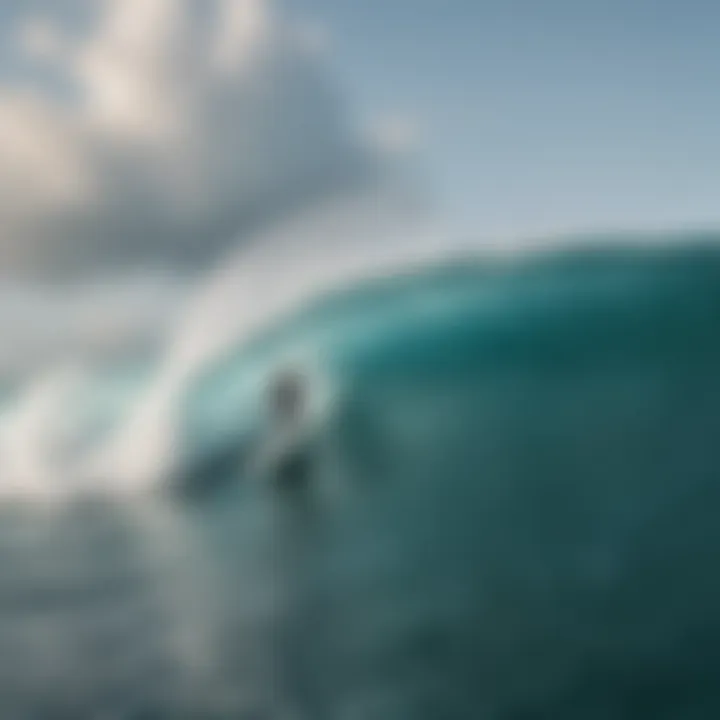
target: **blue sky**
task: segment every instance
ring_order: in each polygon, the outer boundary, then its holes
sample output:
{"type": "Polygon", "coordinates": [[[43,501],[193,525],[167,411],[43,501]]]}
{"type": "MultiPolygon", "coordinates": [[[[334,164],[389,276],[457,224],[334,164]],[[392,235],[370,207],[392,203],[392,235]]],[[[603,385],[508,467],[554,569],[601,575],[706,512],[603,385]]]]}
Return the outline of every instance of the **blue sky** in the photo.
{"type": "Polygon", "coordinates": [[[720,45],[717,40],[720,6],[710,0],[605,0],[601,2],[557,0],[287,0],[295,15],[315,17],[327,26],[333,38],[332,62],[351,100],[364,114],[396,113],[412,116],[423,130],[422,167],[443,201],[450,218],[461,231],[482,236],[531,234],[570,229],[712,227],[720,224],[720,85],[720,45]]]}

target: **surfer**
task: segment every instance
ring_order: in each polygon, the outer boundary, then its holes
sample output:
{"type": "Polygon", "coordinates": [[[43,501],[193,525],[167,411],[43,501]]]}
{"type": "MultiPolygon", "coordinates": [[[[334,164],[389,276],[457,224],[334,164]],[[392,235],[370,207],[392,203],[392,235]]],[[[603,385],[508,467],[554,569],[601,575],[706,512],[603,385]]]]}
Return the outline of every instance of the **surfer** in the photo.
{"type": "Polygon", "coordinates": [[[262,452],[262,463],[271,473],[277,485],[284,489],[298,489],[304,486],[310,477],[311,459],[310,445],[307,441],[307,425],[304,421],[309,408],[309,399],[307,389],[307,379],[299,370],[291,369],[280,374],[271,382],[267,391],[268,425],[268,437],[262,452]]]}

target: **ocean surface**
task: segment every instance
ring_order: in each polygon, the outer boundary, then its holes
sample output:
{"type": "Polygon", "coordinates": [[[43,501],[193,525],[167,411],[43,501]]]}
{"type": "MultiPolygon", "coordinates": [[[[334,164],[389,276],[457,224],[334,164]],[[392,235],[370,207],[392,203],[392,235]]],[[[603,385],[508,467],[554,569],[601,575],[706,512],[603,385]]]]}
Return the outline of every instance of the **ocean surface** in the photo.
{"type": "Polygon", "coordinates": [[[720,252],[709,246],[634,248],[620,244],[602,250],[532,254],[522,259],[450,263],[376,279],[312,299],[198,367],[174,402],[173,461],[143,492],[128,493],[102,477],[67,478],[68,468],[100,468],[78,461],[113,434],[153,382],[153,367],[94,378],[92,384],[52,384],[87,413],[60,428],[66,441],[46,448],[45,465],[65,468],[51,484],[69,483],[73,492],[8,493],[0,509],[0,718],[206,718],[342,720],[657,720],[709,720],[720,715],[720,522],[720,252]]]}

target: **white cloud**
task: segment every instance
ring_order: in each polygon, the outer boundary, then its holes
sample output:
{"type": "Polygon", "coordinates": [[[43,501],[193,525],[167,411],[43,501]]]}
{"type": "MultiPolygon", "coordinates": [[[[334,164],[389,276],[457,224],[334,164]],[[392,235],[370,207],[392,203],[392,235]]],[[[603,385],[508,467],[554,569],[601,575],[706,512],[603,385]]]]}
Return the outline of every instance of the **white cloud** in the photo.
{"type": "Polygon", "coordinates": [[[184,295],[182,282],[158,282],[155,294],[137,289],[138,271],[153,279],[152,268],[182,275],[198,270],[244,236],[362,178],[373,163],[372,153],[349,124],[327,78],[322,57],[323,35],[307,24],[290,22],[266,0],[33,0],[17,10],[12,46],[26,73],[0,81],[0,335],[0,378],[50,364],[73,353],[105,354],[108,347],[153,345],[184,295]]]}
{"type": "Polygon", "coordinates": [[[0,267],[3,271],[52,273],[80,267],[196,262],[212,257],[236,235],[360,175],[369,156],[346,123],[305,27],[288,23],[264,0],[105,0],[86,34],[61,28],[50,13],[34,16],[18,26],[18,39],[27,57],[53,76],[62,93],[51,82],[27,88],[0,86],[0,267]]]}

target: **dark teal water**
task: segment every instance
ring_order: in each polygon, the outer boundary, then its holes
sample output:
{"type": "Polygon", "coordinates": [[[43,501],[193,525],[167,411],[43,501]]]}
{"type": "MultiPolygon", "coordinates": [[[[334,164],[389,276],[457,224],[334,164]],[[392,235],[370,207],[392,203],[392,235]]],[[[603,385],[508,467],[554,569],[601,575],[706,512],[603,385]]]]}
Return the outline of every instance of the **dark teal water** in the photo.
{"type": "Polygon", "coordinates": [[[235,350],[197,377],[182,405],[181,467],[154,496],[132,502],[75,500],[64,508],[6,506],[0,518],[0,696],[0,716],[12,718],[95,717],[169,717],[337,720],[616,720],[708,720],[720,716],[720,522],[720,251],[696,247],[663,251],[622,249],[535,257],[509,264],[459,264],[368,284],[311,304],[235,350]],[[278,405],[269,391],[289,372],[300,400],[278,405]]]}

